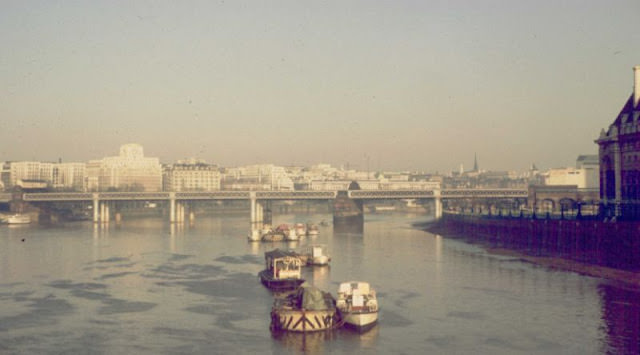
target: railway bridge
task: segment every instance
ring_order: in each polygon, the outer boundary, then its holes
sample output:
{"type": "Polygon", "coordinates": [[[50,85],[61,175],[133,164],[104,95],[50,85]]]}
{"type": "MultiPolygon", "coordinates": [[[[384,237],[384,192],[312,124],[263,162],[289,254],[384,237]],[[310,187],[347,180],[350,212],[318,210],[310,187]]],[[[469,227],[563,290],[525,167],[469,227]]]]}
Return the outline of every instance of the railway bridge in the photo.
{"type": "MultiPolygon", "coordinates": [[[[194,219],[193,212],[188,210],[189,204],[194,201],[210,201],[243,200],[250,202],[250,223],[260,223],[264,220],[265,212],[265,205],[271,201],[300,200],[323,201],[332,202],[338,197],[338,191],[323,191],[301,190],[299,191],[255,191],[163,192],[54,192],[24,193],[20,195],[20,199],[26,203],[34,205],[45,205],[49,203],[81,202],[92,204],[93,223],[105,223],[112,219],[111,214],[116,205],[122,202],[141,201],[153,203],[161,202],[168,203],[168,218],[171,223],[183,223],[188,215],[188,219],[194,219]]],[[[442,215],[442,200],[477,199],[526,199],[528,195],[528,189],[424,189],[422,190],[353,190],[345,191],[347,197],[352,200],[360,202],[375,200],[411,199],[422,200],[432,200],[434,204],[434,216],[439,219],[442,215]]],[[[0,202],[6,202],[16,198],[16,194],[5,194],[0,196],[0,202]]]]}

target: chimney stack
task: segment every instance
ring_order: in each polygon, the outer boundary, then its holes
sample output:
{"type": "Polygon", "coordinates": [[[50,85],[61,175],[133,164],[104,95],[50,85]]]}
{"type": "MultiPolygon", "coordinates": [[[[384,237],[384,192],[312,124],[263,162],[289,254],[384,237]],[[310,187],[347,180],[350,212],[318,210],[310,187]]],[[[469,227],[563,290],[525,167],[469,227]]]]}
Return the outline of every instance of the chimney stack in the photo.
{"type": "Polygon", "coordinates": [[[634,86],[633,99],[633,103],[634,109],[637,108],[640,100],[640,65],[633,67],[634,75],[634,86]]]}

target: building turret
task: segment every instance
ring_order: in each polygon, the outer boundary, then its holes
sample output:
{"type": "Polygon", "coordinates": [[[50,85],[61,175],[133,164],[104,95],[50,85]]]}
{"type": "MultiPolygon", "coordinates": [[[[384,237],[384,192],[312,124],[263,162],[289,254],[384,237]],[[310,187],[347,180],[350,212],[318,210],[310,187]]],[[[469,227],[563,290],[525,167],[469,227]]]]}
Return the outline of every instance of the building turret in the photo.
{"type": "Polygon", "coordinates": [[[640,64],[639,66],[635,66],[633,67],[634,75],[634,84],[633,103],[633,107],[637,109],[640,101],[640,64]]]}

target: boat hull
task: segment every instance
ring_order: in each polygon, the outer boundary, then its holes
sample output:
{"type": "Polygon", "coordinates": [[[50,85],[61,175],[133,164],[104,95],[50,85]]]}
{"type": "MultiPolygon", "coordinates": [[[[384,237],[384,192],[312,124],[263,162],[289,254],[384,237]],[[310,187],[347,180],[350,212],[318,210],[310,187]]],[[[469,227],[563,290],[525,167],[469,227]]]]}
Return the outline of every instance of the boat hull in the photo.
{"type": "Polygon", "coordinates": [[[272,290],[276,291],[291,290],[295,289],[301,285],[305,280],[303,279],[285,278],[287,279],[274,279],[268,270],[264,270],[259,273],[260,279],[264,286],[272,290]]]}
{"type": "Polygon", "coordinates": [[[378,316],[378,312],[356,312],[352,313],[343,313],[342,316],[344,320],[345,327],[353,329],[360,332],[364,332],[372,328],[377,324],[378,316]]]}
{"type": "Polygon", "coordinates": [[[8,224],[30,224],[31,220],[30,216],[26,215],[12,215],[14,216],[9,216],[6,220],[7,225],[8,224]]]}
{"type": "Polygon", "coordinates": [[[272,321],[271,326],[272,330],[296,332],[314,332],[332,329],[339,327],[341,323],[336,309],[322,310],[308,310],[286,309],[274,309],[272,312],[272,321]]]}
{"type": "Polygon", "coordinates": [[[264,235],[263,235],[261,239],[262,241],[271,242],[275,242],[284,240],[284,235],[279,233],[268,233],[264,235]]]}
{"type": "Polygon", "coordinates": [[[310,258],[308,264],[318,266],[325,266],[329,264],[330,259],[329,257],[325,255],[320,255],[322,256],[318,256],[310,258]]]}

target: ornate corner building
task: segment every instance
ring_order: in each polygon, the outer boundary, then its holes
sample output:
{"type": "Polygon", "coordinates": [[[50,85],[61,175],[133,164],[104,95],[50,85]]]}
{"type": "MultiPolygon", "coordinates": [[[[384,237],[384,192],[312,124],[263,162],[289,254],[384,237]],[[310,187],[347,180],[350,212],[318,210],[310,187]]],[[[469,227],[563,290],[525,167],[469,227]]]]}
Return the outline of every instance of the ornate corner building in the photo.
{"type": "Polygon", "coordinates": [[[640,220],[640,66],[635,66],[633,70],[634,74],[634,90],[613,123],[609,126],[608,130],[602,130],[599,138],[595,141],[599,146],[600,174],[600,195],[602,211],[606,217],[613,217],[631,220],[640,220]]]}

